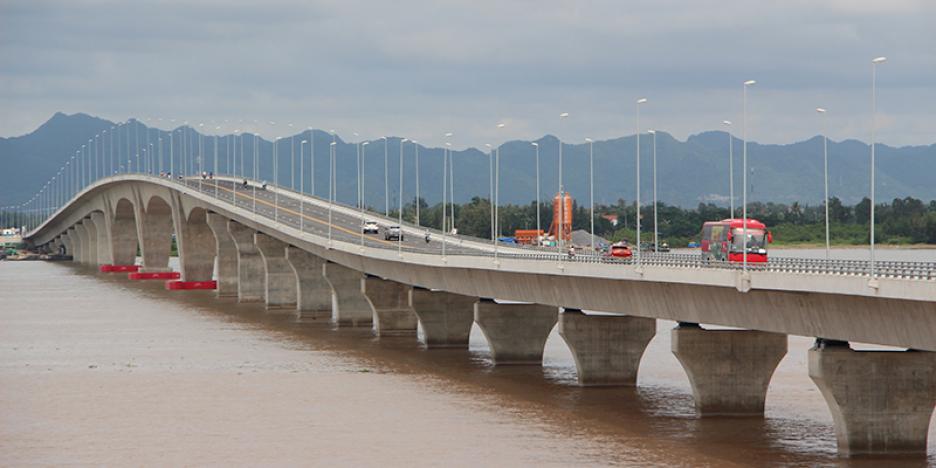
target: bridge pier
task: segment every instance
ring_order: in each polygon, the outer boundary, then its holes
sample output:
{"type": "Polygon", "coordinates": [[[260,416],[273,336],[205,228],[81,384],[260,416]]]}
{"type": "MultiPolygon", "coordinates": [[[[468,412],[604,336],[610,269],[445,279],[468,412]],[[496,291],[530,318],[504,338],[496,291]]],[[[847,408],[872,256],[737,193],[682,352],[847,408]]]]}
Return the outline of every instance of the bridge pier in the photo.
{"type": "Polygon", "coordinates": [[[68,233],[73,231],[69,229],[61,235],[61,242],[63,246],[64,244],[65,250],[65,254],[73,256],[73,262],[76,258],[75,255],[75,251],[73,245],[73,237],[68,233]]]}
{"type": "Polygon", "coordinates": [[[216,279],[217,283],[216,294],[220,297],[238,297],[238,255],[236,246],[227,226],[228,220],[222,216],[215,213],[208,213],[206,220],[208,226],[214,235],[216,248],[215,256],[216,260],[216,279]]]}
{"type": "Polygon", "coordinates": [[[399,283],[365,275],[360,282],[361,291],[371,308],[375,333],[379,336],[410,334],[415,334],[418,320],[410,304],[410,294],[413,287],[399,283]]]}
{"type": "Polygon", "coordinates": [[[82,255],[83,233],[78,231],[84,229],[77,223],[68,229],[69,239],[72,245],[73,252],[72,257],[72,262],[82,263],[82,255]]]}
{"type": "Polygon", "coordinates": [[[468,348],[471,327],[474,321],[474,304],[478,298],[440,291],[434,291],[416,287],[411,290],[411,297],[410,304],[417,317],[422,330],[422,344],[427,348],[443,348],[447,347],[468,348]]]}
{"type": "Polygon", "coordinates": [[[323,275],[323,267],[325,260],[297,247],[289,246],[286,250],[286,259],[293,270],[296,278],[297,298],[297,310],[301,319],[314,320],[330,320],[332,315],[331,290],[323,275]]]}
{"type": "Polygon", "coordinates": [[[287,309],[291,312],[295,311],[297,303],[296,280],[295,273],[286,259],[287,244],[279,240],[262,233],[254,233],[256,247],[260,253],[263,260],[265,276],[265,290],[266,308],[270,310],[279,309],[287,309]]]}
{"type": "Polygon", "coordinates": [[[914,351],[853,351],[845,341],[827,345],[820,343],[808,351],[809,376],[817,386],[828,404],[833,418],[839,453],[844,456],[869,455],[909,455],[926,456],[928,428],[936,402],[936,352],[914,351]]]}
{"type": "Polygon", "coordinates": [[[478,324],[490,346],[494,365],[525,364],[541,364],[545,344],[552,329],[557,321],[558,307],[535,304],[500,304],[490,300],[479,300],[474,307],[474,319],[478,324]]]}
{"type": "Polygon", "coordinates": [[[575,360],[579,384],[583,386],[606,386],[617,385],[632,386],[636,384],[637,374],[640,361],[645,349],[656,333],[656,319],[616,315],[587,315],[578,310],[567,310],[559,314],[558,330],[571,351],[575,360]]]}
{"type": "Polygon", "coordinates": [[[238,277],[237,281],[239,302],[245,303],[250,302],[263,302],[265,290],[265,269],[263,260],[254,242],[254,230],[230,219],[227,226],[228,231],[235,245],[237,252],[237,259],[238,277]]]}
{"type": "Polygon", "coordinates": [[[681,324],[671,331],[671,345],[672,351],[687,373],[693,390],[695,407],[699,416],[763,416],[767,389],[772,375],[787,351],[787,335],[751,330],[706,330],[694,324],[681,324]]]}
{"type": "Polygon", "coordinates": [[[324,262],[323,267],[323,275],[331,290],[332,304],[332,320],[339,326],[360,326],[371,325],[373,321],[373,312],[366,298],[362,292],[361,283],[363,273],[332,262],[324,262]]]}
{"type": "Polygon", "coordinates": [[[181,203],[176,199],[174,212],[173,223],[175,225],[177,250],[179,258],[181,280],[185,282],[194,282],[211,281],[213,276],[215,251],[216,249],[214,236],[209,227],[206,219],[207,211],[201,208],[192,209],[187,218],[181,207],[181,203]]]}
{"type": "Polygon", "coordinates": [[[173,222],[171,210],[168,204],[157,197],[151,198],[147,207],[144,210],[142,198],[138,196],[134,208],[134,216],[141,255],[143,264],[140,271],[146,273],[165,272],[170,271],[169,264],[169,257],[171,252],[173,228],[173,222]]]}
{"type": "Polygon", "coordinates": [[[139,244],[137,234],[135,218],[132,204],[126,200],[122,200],[117,203],[114,216],[109,226],[110,232],[110,240],[112,260],[112,265],[135,265],[136,259],[139,244]]]}
{"type": "Polygon", "coordinates": [[[113,264],[113,258],[110,239],[110,230],[104,213],[100,212],[92,212],[91,219],[95,227],[96,232],[97,258],[97,265],[109,265],[113,264]]]}
{"type": "Polygon", "coordinates": [[[90,218],[86,218],[81,221],[81,224],[84,228],[86,241],[83,242],[83,247],[87,246],[86,250],[86,255],[83,256],[83,263],[92,266],[97,266],[98,263],[97,258],[98,245],[97,230],[93,222],[90,218]]]}

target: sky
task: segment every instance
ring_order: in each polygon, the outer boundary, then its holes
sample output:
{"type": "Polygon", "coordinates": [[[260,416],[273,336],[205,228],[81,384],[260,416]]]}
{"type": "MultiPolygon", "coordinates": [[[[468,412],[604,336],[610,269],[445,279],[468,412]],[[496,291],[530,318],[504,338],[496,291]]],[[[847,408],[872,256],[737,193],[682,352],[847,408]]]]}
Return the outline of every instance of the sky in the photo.
{"type": "Polygon", "coordinates": [[[899,146],[936,143],[936,0],[643,0],[639,1],[469,0],[426,1],[298,0],[160,0],[0,0],[0,137],[29,133],[56,112],[82,112],[117,121],[134,117],[161,128],[200,123],[217,132],[250,131],[271,137],[285,136],[305,128],[334,129],[347,140],[400,136],[437,146],[447,140],[461,148],[554,134],[567,141],[614,138],[637,131],[637,98],[649,99],[640,109],[640,129],[662,129],[681,139],[703,131],[724,129],[723,120],[732,120],[734,133],[742,136],[742,82],[757,79],[747,94],[747,137],[763,143],[790,143],[824,132],[834,139],[870,140],[872,58],[886,55],[889,61],[877,67],[877,141],[899,146]],[[814,110],[820,106],[830,111],[821,118],[814,110]]]}

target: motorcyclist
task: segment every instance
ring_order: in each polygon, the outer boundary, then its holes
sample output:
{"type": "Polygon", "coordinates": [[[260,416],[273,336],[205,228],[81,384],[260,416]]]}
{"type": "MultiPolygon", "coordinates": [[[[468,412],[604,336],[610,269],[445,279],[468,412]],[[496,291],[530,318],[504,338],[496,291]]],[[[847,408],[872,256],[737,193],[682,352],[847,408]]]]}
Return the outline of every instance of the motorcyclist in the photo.
{"type": "Polygon", "coordinates": [[[426,243],[428,244],[430,241],[430,232],[427,230],[425,233],[424,238],[426,243]]]}

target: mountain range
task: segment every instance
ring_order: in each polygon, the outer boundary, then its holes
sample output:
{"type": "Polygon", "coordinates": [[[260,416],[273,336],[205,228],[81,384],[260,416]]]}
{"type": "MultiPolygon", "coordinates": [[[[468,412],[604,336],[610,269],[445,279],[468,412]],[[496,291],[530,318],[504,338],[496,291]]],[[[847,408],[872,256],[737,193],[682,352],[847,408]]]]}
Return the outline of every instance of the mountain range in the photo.
{"type": "MultiPolygon", "coordinates": [[[[99,134],[97,149],[103,162],[97,173],[136,168],[138,150],[152,143],[153,170],[174,168],[177,175],[185,162],[188,175],[199,172],[198,155],[203,154],[201,169],[225,174],[234,166],[239,174],[253,175],[255,144],[258,154],[259,178],[274,182],[273,143],[250,134],[207,136],[186,125],[169,131],[149,127],[132,118],[123,125],[87,115],[58,113],[28,135],[0,139],[0,205],[12,205],[28,200],[88,141],[99,134]],[[170,137],[173,157],[170,166],[170,137]],[[218,157],[215,167],[215,140],[218,157]]],[[[657,192],[660,201],[685,207],[710,202],[725,206],[728,202],[729,168],[728,134],[720,131],[702,132],[681,142],[663,131],[656,132],[657,192]]],[[[803,141],[779,145],[748,142],[749,201],[819,204],[823,197],[823,137],[819,136],[803,141]]],[[[357,195],[357,144],[317,129],[279,139],[276,164],[280,185],[300,187],[299,165],[305,166],[305,190],[312,192],[314,166],[314,193],[327,198],[330,143],[335,139],[337,199],[354,205],[357,195]],[[302,140],[312,141],[313,156],[302,140]]],[[[876,147],[876,194],[879,201],[909,196],[925,200],[936,199],[936,145],[893,147],[880,143],[876,147]]],[[[610,203],[635,200],[635,135],[593,142],[595,203],[610,203]]],[[[869,194],[870,146],[857,140],[828,141],[830,193],[850,205],[869,194]]],[[[536,197],[535,148],[530,141],[508,141],[500,149],[501,203],[528,203],[536,197]]],[[[397,202],[401,137],[374,140],[364,147],[364,189],[367,205],[380,209],[384,207],[384,157],[386,144],[391,209],[397,202]]],[[[488,153],[472,148],[453,152],[455,202],[464,202],[475,196],[488,197],[491,159],[488,153]]],[[[563,185],[579,203],[587,203],[589,192],[588,143],[563,143],[563,185]]],[[[420,196],[432,205],[442,199],[442,148],[419,147],[420,196]]],[[[558,139],[548,134],[534,141],[539,145],[541,200],[547,200],[558,191],[558,139]]],[[[653,135],[641,134],[641,203],[652,200],[653,135]]],[[[404,201],[415,199],[415,146],[408,141],[404,145],[404,201]]],[[[736,197],[740,206],[742,171],[742,140],[732,137],[736,197]]]]}

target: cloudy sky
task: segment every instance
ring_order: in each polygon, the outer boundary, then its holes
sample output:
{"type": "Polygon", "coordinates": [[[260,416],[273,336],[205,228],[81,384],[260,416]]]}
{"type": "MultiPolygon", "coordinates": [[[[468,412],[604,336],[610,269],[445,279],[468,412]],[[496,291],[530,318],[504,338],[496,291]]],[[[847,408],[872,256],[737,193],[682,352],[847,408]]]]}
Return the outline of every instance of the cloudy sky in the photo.
{"type": "Polygon", "coordinates": [[[936,143],[936,2],[929,0],[731,0],[555,1],[547,0],[385,1],[341,0],[248,1],[0,0],[0,136],[26,134],[57,111],[83,112],[115,120],[139,116],[165,128],[187,121],[223,124],[223,132],[239,128],[272,136],[289,134],[287,125],[334,129],[346,137],[376,138],[385,134],[414,137],[428,144],[439,144],[445,132],[455,132],[453,143],[461,147],[554,133],[568,140],[615,137],[635,132],[635,99],[648,97],[642,111],[642,127],[663,129],[682,139],[694,133],[719,128],[723,120],[733,120],[740,135],[742,82],[753,78],[759,82],[749,91],[749,137],[758,141],[782,143],[808,138],[821,130],[815,107],[828,107],[827,130],[834,139],[869,139],[871,58],[887,55],[878,72],[879,141],[897,145],[936,143]]]}

